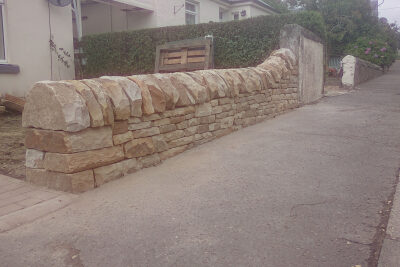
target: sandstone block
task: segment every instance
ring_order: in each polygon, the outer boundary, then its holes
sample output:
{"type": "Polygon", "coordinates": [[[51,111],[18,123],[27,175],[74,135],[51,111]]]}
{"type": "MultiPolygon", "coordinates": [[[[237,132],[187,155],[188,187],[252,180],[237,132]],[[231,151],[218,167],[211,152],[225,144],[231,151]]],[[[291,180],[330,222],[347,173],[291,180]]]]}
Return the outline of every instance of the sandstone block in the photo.
{"type": "Polygon", "coordinates": [[[168,149],[168,145],[167,143],[162,136],[153,136],[152,139],[155,149],[156,152],[162,152],[168,149]]]}
{"type": "Polygon", "coordinates": [[[111,181],[122,177],[128,174],[134,173],[142,168],[142,164],[140,162],[133,158],[134,159],[128,159],[120,162],[105,166],[94,169],[94,174],[96,185],[96,187],[101,186],[101,185],[111,181]]]}
{"type": "Polygon", "coordinates": [[[171,122],[169,118],[164,118],[162,119],[153,121],[153,126],[160,126],[164,125],[171,124],[171,122]]]}
{"type": "Polygon", "coordinates": [[[179,122],[181,123],[176,124],[177,129],[182,130],[187,128],[188,126],[188,121],[184,120],[186,121],[179,122]]]}
{"type": "Polygon", "coordinates": [[[112,103],[115,120],[127,120],[130,116],[131,111],[130,102],[125,92],[122,88],[119,83],[114,80],[108,78],[105,76],[99,79],[95,79],[103,86],[103,91],[108,95],[112,103]]]}
{"type": "Polygon", "coordinates": [[[164,140],[168,142],[179,138],[183,137],[185,134],[183,130],[178,130],[171,132],[164,134],[163,133],[164,140]]]}
{"type": "Polygon", "coordinates": [[[173,124],[177,124],[182,122],[187,119],[186,118],[185,116],[179,116],[177,117],[172,117],[170,118],[170,122],[173,124]]]}
{"type": "Polygon", "coordinates": [[[75,89],[73,85],[63,82],[37,82],[28,93],[26,97],[26,102],[22,117],[22,123],[23,127],[31,127],[52,130],[61,130],[69,132],[77,132],[89,127],[90,127],[90,119],[89,112],[84,99],[75,89]]]}
{"type": "Polygon", "coordinates": [[[135,118],[131,117],[128,119],[128,123],[130,124],[134,124],[142,122],[143,121],[139,118],[135,118]]]}
{"type": "Polygon", "coordinates": [[[160,156],[157,154],[153,154],[148,156],[139,158],[139,162],[142,164],[143,168],[146,168],[160,164],[161,162],[160,156]]]}
{"type": "Polygon", "coordinates": [[[98,102],[91,89],[85,84],[80,81],[75,80],[71,80],[66,83],[68,83],[75,87],[76,91],[82,96],[85,101],[90,117],[90,123],[91,127],[99,127],[104,126],[104,122],[102,110],[99,103],[98,102]]]}
{"type": "Polygon", "coordinates": [[[135,77],[141,80],[143,84],[145,84],[147,87],[151,96],[152,102],[153,107],[155,112],[158,113],[164,112],[166,109],[166,105],[167,99],[166,101],[166,96],[160,86],[159,86],[157,81],[153,76],[149,75],[139,75],[135,77]]]}
{"type": "Polygon", "coordinates": [[[25,156],[26,161],[25,166],[28,168],[39,169],[43,169],[44,167],[44,152],[32,149],[27,149],[26,152],[26,158],[25,156]]]}
{"type": "Polygon", "coordinates": [[[147,122],[142,122],[134,124],[129,124],[128,127],[129,130],[138,130],[147,128],[151,127],[151,121],[145,121],[147,122]]]}
{"type": "Polygon", "coordinates": [[[179,154],[183,152],[188,149],[188,145],[185,145],[183,146],[172,148],[168,150],[161,153],[160,153],[159,157],[160,155],[161,160],[165,160],[169,158],[179,154]]]}
{"type": "Polygon", "coordinates": [[[160,87],[163,92],[165,96],[166,104],[166,109],[174,109],[179,99],[179,93],[178,91],[172,83],[170,79],[167,75],[163,74],[154,74],[152,75],[148,75],[150,79],[151,79],[160,87]]]}
{"type": "Polygon", "coordinates": [[[203,124],[205,125],[200,125],[199,124],[197,133],[200,134],[204,133],[209,131],[209,125],[207,124],[203,124]]]}
{"type": "Polygon", "coordinates": [[[209,125],[209,131],[215,131],[221,129],[221,124],[219,123],[213,123],[209,125]]]}
{"type": "Polygon", "coordinates": [[[161,134],[166,133],[173,131],[175,131],[177,128],[175,124],[168,124],[170,125],[165,125],[159,126],[159,129],[161,134]]]}
{"type": "Polygon", "coordinates": [[[206,92],[207,93],[205,88],[195,82],[188,74],[182,73],[177,72],[177,73],[168,74],[168,78],[169,77],[173,85],[179,93],[179,98],[176,104],[177,107],[182,107],[189,106],[193,105],[197,103],[204,103],[207,98],[206,92]],[[193,88],[190,87],[193,86],[193,88]]]}
{"type": "Polygon", "coordinates": [[[155,149],[152,138],[141,138],[139,139],[135,139],[129,142],[124,145],[125,157],[130,158],[139,157],[151,154],[155,152],[155,149]]]}
{"type": "Polygon", "coordinates": [[[112,133],[111,127],[103,127],[99,128],[89,128],[79,132],[72,133],[61,131],[54,131],[34,129],[26,129],[25,146],[31,149],[36,149],[42,151],[58,153],[73,153],[109,147],[113,146],[112,133]]]}
{"type": "Polygon", "coordinates": [[[186,145],[192,143],[194,140],[194,136],[187,136],[189,137],[184,137],[177,139],[173,140],[169,142],[168,143],[169,148],[171,148],[186,145]]]}
{"type": "Polygon", "coordinates": [[[160,120],[162,118],[160,114],[152,114],[150,115],[146,115],[142,117],[142,120],[145,121],[151,121],[160,120]]]}
{"type": "Polygon", "coordinates": [[[129,128],[128,127],[128,121],[126,120],[122,121],[115,121],[113,125],[113,135],[123,134],[124,133],[128,132],[129,128]]]}
{"type": "Polygon", "coordinates": [[[239,95],[239,92],[244,90],[245,85],[244,82],[243,78],[239,75],[239,73],[231,69],[222,69],[218,70],[213,70],[222,77],[225,81],[229,90],[230,90],[230,94],[231,96],[235,96],[239,95]]]}
{"type": "Polygon", "coordinates": [[[210,103],[204,103],[204,104],[196,106],[195,114],[195,118],[196,117],[210,116],[212,113],[212,107],[210,103]]]}
{"type": "Polygon", "coordinates": [[[185,136],[191,136],[196,134],[198,130],[198,126],[193,126],[191,127],[190,127],[186,129],[185,130],[185,136]]]}
{"type": "Polygon", "coordinates": [[[187,114],[194,113],[195,111],[195,107],[193,106],[186,106],[188,107],[183,107],[177,108],[173,110],[169,110],[163,113],[164,117],[171,117],[187,115],[187,114]]]}
{"type": "Polygon", "coordinates": [[[111,101],[111,99],[107,96],[103,90],[102,85],[98,82],[94,80],[88,79],[80,81],[82,82],[88,86],[91,90],[96,98],[99,104],[102,111],[104,123],[106,125],[112,125],[114,122],[114,116],[113,107],[111,101]]]}
{"type": "Polygon", "coordinates": [[[233,126],[234,118],[235,117],[225,117],[227,118],[223,118],[220,123],[221,123],[221,128],[223,129],[228,128],[233,126]]]}
{"type": "Polygon", "coordinates": [[[211,116],[202,117],[198,118],[201,125],[202,124],[207,124],[215,122],[216,116],[214,115],[209,115],[211,116]]]}
{"type": "Polygon", "coordinates": [[[195,126],[199,125],[200,123],[200,119],[198,118],[191,118],[193,119],[189,119],[188,122],[188,127],[195,126]]]}
{"type": "Polygon", "coordinates": [[[66,192],[75,193],[82,193],[86,191],[90,190],[94,188],[94,178],[93,171],[91,170],[70,174],[61,173],[48,171],[41,169],[34,169],[26,168],[26,180],[31,183],[36,185],[45,186],[49,188],[66,192]]]}
{"type": "Polygon", "coordinates": [[[205,87],[208,92],[208,97],[207,102],[211,99],[219,98],[227,96],[230,93],[226,83],[225,82],[219,75],[212,70],[199,70],[201,71],[197,71],[188,73],[196,82],[204,87],[205,87]]]}
{"type": "Polygon", "coordinates": [[[218,99],[214,99],[210,101],[211,106],[214,107],[218,105],[218,99]]]}
{"type": "Polygon", "coordinates": [[[114,145],[118,145],[131,141],[133,139],[133,135],[131,131],[129,131],[127,132],[122,134],[114,135],[113,138],[114,145]]]}
{"type": "Polygon", "coordinates": [[[81,152],[70,154],[51,153],[49,152],[45,154],[44,167],[46,170],[65,173],[74,173],[95,168],[106,165],[116,162],[120,161],[124,158],[124,154],[123,150],[121,146],[112,147],[95,150],[81,152]]]}
{"type": "Polygon", "coordinates": [[[142,110],[143,114],[148,115],[153,114],[155,111],[152,102],[152,97],[150,93],[149,89],[146,84],[146,83],[143,82],[142,77],[139,76],[141,75],[134,75],[136,76],[132,76],[126,77],[131,80],[137,84],[141,90],[142,104],[142,110]]]}
{"type": "Polygon", "coordinates": [[[160,134],[160,131],[158,127],[153,127],[149,128],[133,131],[133,134],[134,138],[140,138],[152,136],[160,134]]]}
{"type": "Polygon", "coordinates": [[[118,82],[121,87],[124,91],[130,102],[130,104],[131,116],[136,117],[141,117],[142,115],[142,95],[140,87],[134,82],[131,80],[125,77],[115,76],[107,76],[107,79],[110,79],[115,81],[118,82]]]}

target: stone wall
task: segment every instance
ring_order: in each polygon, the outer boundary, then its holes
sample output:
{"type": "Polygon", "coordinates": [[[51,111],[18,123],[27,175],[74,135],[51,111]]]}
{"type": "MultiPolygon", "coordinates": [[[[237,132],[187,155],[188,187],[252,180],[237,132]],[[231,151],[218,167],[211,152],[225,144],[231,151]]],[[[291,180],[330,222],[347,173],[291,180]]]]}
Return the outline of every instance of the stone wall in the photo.
{"type": "Polygon", "coordinates": [[[342,59],[343,70],[342,83],[345,87],[349,88],[353,88],[357,85],[367,81],[383,75],[383,71],[381,67],[364,60],[355,57],[350,55],[348,55],[342,59]]]}
{"type": "Polygon", "coordinates": [[[23,126],[27,128],[25,144],[28,149],[26,155],[26,178],[29,182],[51,188],[75,193],[87,191],[140,169],[156,165],[166,159],[193,147],[298,107],[298,67],[295,55],[288,48],[275,51],[262,65],[252,68],[208,70],[185,73],[157,74],[122,77],[103,77],[96,79],[76,81],[44,82],[36,83],[28,94],[23,116],[23,126]]]}
{"type": "Polygon", "coordinates": [[[322,40],[312,32],[296,24],[290,24],[284,26],[280,34],[280,48],[287,48],[293,51],[298,61],[299,69],[299,100],[301,104],[308,104],[313,103],[322,98],[324,85],[324,46],[322,40]]]}

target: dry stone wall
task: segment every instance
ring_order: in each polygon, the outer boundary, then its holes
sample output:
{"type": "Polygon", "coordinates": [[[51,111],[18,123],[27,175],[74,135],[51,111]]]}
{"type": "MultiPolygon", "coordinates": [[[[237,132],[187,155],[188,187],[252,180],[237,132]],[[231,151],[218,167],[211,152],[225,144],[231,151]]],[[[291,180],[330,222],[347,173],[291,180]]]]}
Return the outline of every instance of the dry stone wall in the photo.
{"type": "Polygon", "coordinates": [[[125,77],[103,77],[96,79],[76,81],[44,82],[36,83],[28,94],[23,117],[23,126],[28,128],[26,134],[26,180],[32,183],[63,191],[78,193],[86,191],[144,168],[159,164],[164,160],[196,146],[295,108],[299,106],[298,85],[298,64],[295,56],[288,48],[275,51],[262,65],[252,68],[208,70],[183,73],[140,75],[125,77]]]}

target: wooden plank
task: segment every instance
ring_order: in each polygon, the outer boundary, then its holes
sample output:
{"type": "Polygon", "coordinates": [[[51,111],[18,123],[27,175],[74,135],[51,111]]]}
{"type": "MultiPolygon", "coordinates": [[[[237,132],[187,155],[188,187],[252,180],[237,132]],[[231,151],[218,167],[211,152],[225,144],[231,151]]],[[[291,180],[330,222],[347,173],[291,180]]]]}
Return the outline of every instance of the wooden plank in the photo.
{"type": "Polygon", "coordinates": [[[188,63],[192,63],[205,62],[205,57],[192,57],[188,58],[188,63]]]}
{"type": "Polygon", "coordinates": [[[175,59],[171,59],[165,58],[163,62],[163,65],[174,65],[181,64],[181,58],[175,59]]]}
{"type": "Polygon", "coordinates": [[[170,65],[168,65],[160,66],[160,72],[178,71],[189,70],[198,70],[203,68],[204,67],[204,63],[188,63],[188,64],[170,65]]]}
{"type": "Polygon", "coordinates": [[[25,102],[26,101],[22,98],[17,97],[7,94],[5,94],[3,99],[3,103],[6,108],[6,109],[19,112],[22,113],[24,108],[25,102]]]}
{"type": "Polygon", "coordinates": [[[165,52],[166,58],[173,58],[182,57],[183,53],[184,53],[183,51],[175,52],[167,52],[169,51],[165,52]]]}
{"type": "Polygon", "coordinates": [[[188,50],[187,48],[183,48],[181,52],[182,56],[181,54],[181,59],[180,64],[187,64],[188,62],[188,50]]]}
{"type": "Polygon", "coordinates": [[[205,48],[201,50],[189,50],[188,52],[188,56],[204,56],[205,54],[205,48]]]}

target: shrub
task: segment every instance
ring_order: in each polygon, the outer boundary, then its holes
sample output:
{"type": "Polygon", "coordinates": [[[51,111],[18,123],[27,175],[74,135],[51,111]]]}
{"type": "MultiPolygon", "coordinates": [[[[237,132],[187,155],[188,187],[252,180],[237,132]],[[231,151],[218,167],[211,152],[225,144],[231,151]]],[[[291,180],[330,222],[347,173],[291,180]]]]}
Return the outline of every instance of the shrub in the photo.
{"type": "Polygon", "coordinates": [[[213,23],[167,27],[122,32],[108,33],[96,35],[85,36],[80,44],[87,62],[83,69],[83,77],[97,77],[103,75],[123,75],[149,73],[154,72],[156,46],[167,42],[202,37],[210,34],[214,35],[215,49],[215,68],[228,68],[254,66],[266,58],[272,50],[278,48],[280,30],[286,24],[296,23],[308,29],[324,39],[326,35],[325,25],[320,14],[316,12],[299,12],[299,13],[258,17],[240,21],[233,21],[221,23],[213,23]]]}
{"type": "Polygon", "coordinates": [[[387,42],[381,39],[373,39],[365,37],[360,37],[353,43],[349,45],[346,50],[347,53],[354,56],[365,60],[380,66],[383,68],[391,66],[396,59],[396,50],[391,47],[387,42]]]}

